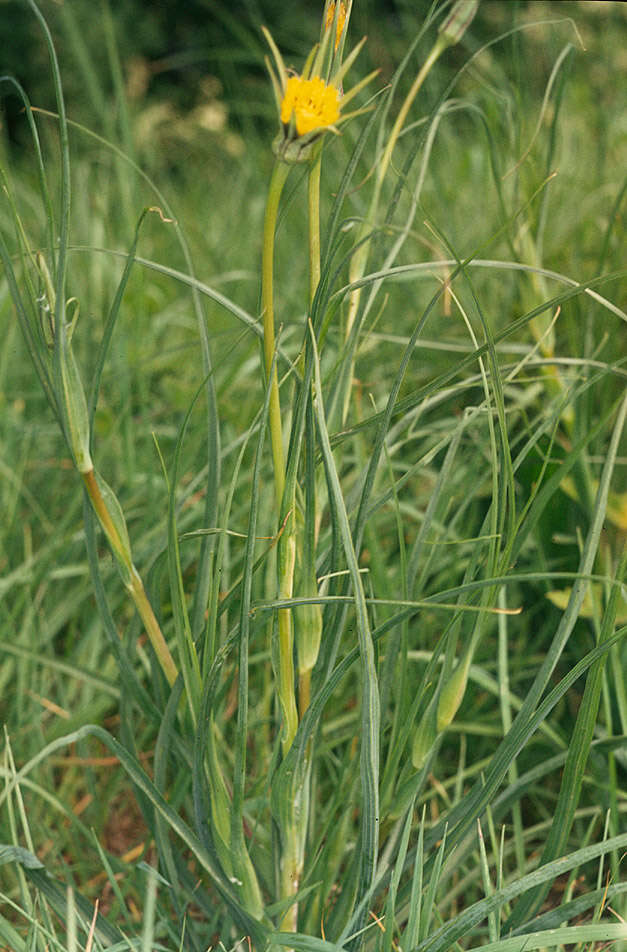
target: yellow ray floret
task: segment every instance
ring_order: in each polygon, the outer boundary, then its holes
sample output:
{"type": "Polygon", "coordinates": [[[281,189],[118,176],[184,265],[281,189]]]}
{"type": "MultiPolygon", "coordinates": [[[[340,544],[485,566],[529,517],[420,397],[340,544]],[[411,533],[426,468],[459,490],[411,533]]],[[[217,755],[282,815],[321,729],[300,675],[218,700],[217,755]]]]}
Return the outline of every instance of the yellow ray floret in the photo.
{"type": "Polygon", "coordinates": [[[287,81],[281,107],[281,121],[287,125],[294,114],[297,135],[302,136],[314,130],[331,126],[340,118],[340,98],[337,88],[331,84],[327,85],[318,75],[306,80],[300,76],[292,76],[287,81]]]}

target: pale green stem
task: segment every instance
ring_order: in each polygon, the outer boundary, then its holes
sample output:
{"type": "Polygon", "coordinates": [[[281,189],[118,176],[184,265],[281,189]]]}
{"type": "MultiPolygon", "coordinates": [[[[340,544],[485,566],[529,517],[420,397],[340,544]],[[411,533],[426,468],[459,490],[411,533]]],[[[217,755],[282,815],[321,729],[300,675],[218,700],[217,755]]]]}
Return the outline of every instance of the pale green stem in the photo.
{"type": "MultiPolygon", "coordinates": [[[[287,754],[292,744],[298,725],[298,718],[295,693],[294,646],[293,624],[291,608],[278,609],[279,667],[278,690],[283,719],[281,743],[283,756],[287,754]]],[[[279,572],[279,599],[284,600],[292,598],[295,561],[295,534],[291,527],[284,535],[280,543],[279,572]]],[[[293,522],[294,514],[289,517],[293,522]]]]}
{"type": "Polygon", "coordinates": [[[132,562],[127,557],[125,547],[112,520],[101,494],[96,478],[94,469],[81,474],[92,505],[98,519],[116,556],[124,561],[130,578],[126,586],[136,606],[156,655],[170,686],[174,684],[178,676],[178,671],[146,594],[141,578],[132,562]]]}
{"type": "MultiPolygon", "coordinates": [[[[281,859],[281,870],[280,874],[281,898],[286,899],[295,895],[299,889],[301,868],[301,840],[300,831],[296,825],[292,825],[289,829],[285,831],[281,859]]],[[[298,932],[298,903],[294,902],[283,916],[280,925],[280,932],[298,932]]]]}
{"type": "MultiPolygon", "coordinates": [[[[292,611],[280,609],[278,614],[279,636],[280,678],[279,690],[284,718],[282,741],[282,749],[284,756],[291,746],[298,724],[298,714],[294,703],[293,630],[292,611]]],[[[321,148],[317,148],[311,161],[308,180],[309,252],[309,298],[310,310],[320,279],[320,198],[321,148]]],[[[283,840],[281,862],[281,898],[290,898],[298,891],[302,872],[304,841],[304,831],[302,823],[296,822],[283,831],[283,840]]],[[[290,523],[281,542],[281,549],[284,554],[279,561],[279,585],[281,598],[291,598],[293,593],[296,538],[296,522],[294,513],[295,499],[292,491],[290,523]]],[[[307,671],[299,678],[299,705],[302,714],[309,705],[311,672],[307,671]]],[[[298,905],[295,901],[285,914],[281,922],[281,931],[298,931],[298,905]]],[[[301,369],[304,369],[304,352],[301,356],[301,369]]]]}
{"type": "Polygon", "coordinates": [[[320,281],[320,260],[321,256],[320,245],[320,188],[322,151],[320,146],[312,160],[310,167],[308,181],[309,242],[309,256],[310,306],[311,306],[320,281]]]}
{"type": "MultiPolygon", "coordinates": [[[[275,344],[273,284],[275,230],[281,193],[290,169],[288,164],[277,161],[274,167],[268,193],[264,223],[262,259],[262,304],[264,335],[264,356],[266,376],[270,383],[269,423],[272,447],[277,515],[281,517],[285,482],[285,468],[277,371],[274,359],[275,344]]],[[[298,725],[294,687],[293,634],[291,612],[285,609],[278,612],[279,654],[278,693],[283,717],[282,748],[284,754],[289,750],[298,725]]],[[[293,506],[292,514],[288,508],[287,517],[291,521],[279,545],[279,598],[292,598],[294,566],[293,506]]]]}
{"type": "Polygon", "coordinates": [[[277,371],[273,364],[275,348],[275,337],[273,291],[274,247],[275,232],[279,203],[283,187],[289,173],[290,166],[278,160],[274,167],[269,188],[264,220],[262,258],[262,287],[261,300],[264,336],[263,348],[266,380],[270,380],[269,424],[273,459],[277,514],[280,514],[285,481],[285,468],[277,371]]]}

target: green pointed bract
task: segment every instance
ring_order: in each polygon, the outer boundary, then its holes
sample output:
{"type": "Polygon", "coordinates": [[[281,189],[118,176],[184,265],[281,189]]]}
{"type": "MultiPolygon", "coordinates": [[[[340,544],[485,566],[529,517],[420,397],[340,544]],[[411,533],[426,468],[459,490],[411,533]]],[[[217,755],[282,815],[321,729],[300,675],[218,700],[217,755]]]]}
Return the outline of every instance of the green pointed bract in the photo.
{"type": "MultiPolygon", "coordinates": [[[[272,146],[275,156],[288,164],[292,164],[301,163],[309,161],[312,155],[314,147],[320,139],[321,132],[316,129],[316,132],[303,136],[291,139],[287,137],[282,131],[275,139],[272,146]]],[[[326,127],[322,132],[326,132],[329,127],[326,127]]]]}
{"type": "Polygon", "coordinates": [[[330,81],[339,88],[345,76],[355,61],[366,41],[366,37],[363,37],[346,58],[340,67],[334,72],[330,78],[330,81]]]}
{"type": "Polygon", "coordinates": [[[287,72],[281,55],[271,34],[265,26],[262,26],[261,28],[265,38],[269,45],[275,60],[277,68],[279,81],[282,89],[284,89],[287,81],[287,72]]]}

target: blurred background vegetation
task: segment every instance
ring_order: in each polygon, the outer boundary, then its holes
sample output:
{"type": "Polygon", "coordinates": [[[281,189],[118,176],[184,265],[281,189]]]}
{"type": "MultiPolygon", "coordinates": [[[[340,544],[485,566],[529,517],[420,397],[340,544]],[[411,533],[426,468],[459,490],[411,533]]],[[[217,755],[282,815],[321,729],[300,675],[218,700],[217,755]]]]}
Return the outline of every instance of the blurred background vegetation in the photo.
{"type": "MultiPolygon", "coordinates": [[[[115,80],[122,78],[132,114],[136,119],[151,108],[153,122],[192,120],[198,125],[197,132],[224,132],[225,124],[234,135],[249,133],[251,123],[260,130],[275,119],[262,58],[267,51],[259,29],[263,23],[271,29],[288,62],[299,64],[319,29],[322,3],[279,3],[274,0],[200,0],[151,2],[144,0],[44,0],[41,7],[51,26],[61,61],[66,94],[75,120],[98,123],[106,105],[111,121],[120,121],[115,80]],[[112,75],[112,42],[122,67],[122,77],[112,75]]],[[[448,70],[463,62],[468,52],[519,21],[573,17],[590,58],[598,59],[589,92],[603,101],[622,94],[616,79],[627,68],[627,8],[625,3],[602,0],[484,0],[462,47],[456,48],[439,69],[448,70]]],[[[431,4],[431,0],[354,0],[351,24],[352,41],[367,33],[368,41],[362,64],[380,68],[383,81],[389,80],[431,4]]],[[[49,106],[53,101],[47,54],[32,13],[22,0],[0,0],[0,47],[2,51],[2,72],[17,76],[36,105],[49,106]]],[[[548,31],[538,31],[536,57],[524,76],[530,97],[544,87],[544,69],[552,64],[552,43],[545,43],[548,31]]],[[[4,121],[14,142],[23,142],[18,103],[4,102],[4,121]]],[[[514,57],[511,43],[498,45],[490,54],[506,61],[514,57]]],[[[151,127],[148,116],[135,130],[139,147],[149,148],[141,136],[151,127]]],[[[171,151],[168,160],[177,161],[171,151]]]]}

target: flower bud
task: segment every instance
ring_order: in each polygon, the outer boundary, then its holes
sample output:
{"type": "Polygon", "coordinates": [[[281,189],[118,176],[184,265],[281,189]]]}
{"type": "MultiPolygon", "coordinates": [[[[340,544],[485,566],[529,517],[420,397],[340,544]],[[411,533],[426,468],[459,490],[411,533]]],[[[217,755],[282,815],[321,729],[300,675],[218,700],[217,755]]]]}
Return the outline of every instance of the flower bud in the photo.
{"type": "MultiPolygon", "coordinates": [[[[322,605],[315,603],[295,606],[294,613],[295,630],[298,664],[298,672],[301,677],[306,672],[312,670],[316,663],[320,647],[322,631],[322,605]]],[[[311,598],[318,596],[317,582],[314,573],[308,573],[308,578],[303,579],[297,590],[299,596],[311,598]]]]}
{"type": "Polygon", "coordinates": [[[471,657],[468,652],[465,657],[461,659],[440,692],[437,709],[437,731],[440,732],[447,728],[453,720],[465,694],[471,657]]]}
{"type": "Polygon", "coordinates": [[[456,0],[449,15],[440,26],[439,33],[446,45],[453,45],[459,42],[468,28],[476,13],[479,5],[479,0],[456,0]]]}
{"type": "Polygon", "coordinates": [[[414,735],[412,750],[412,764],[416,770],[420,770],[423,766],[437,738],[436,715],[436,708],[432,699],[419,724],[414,735]]]}

